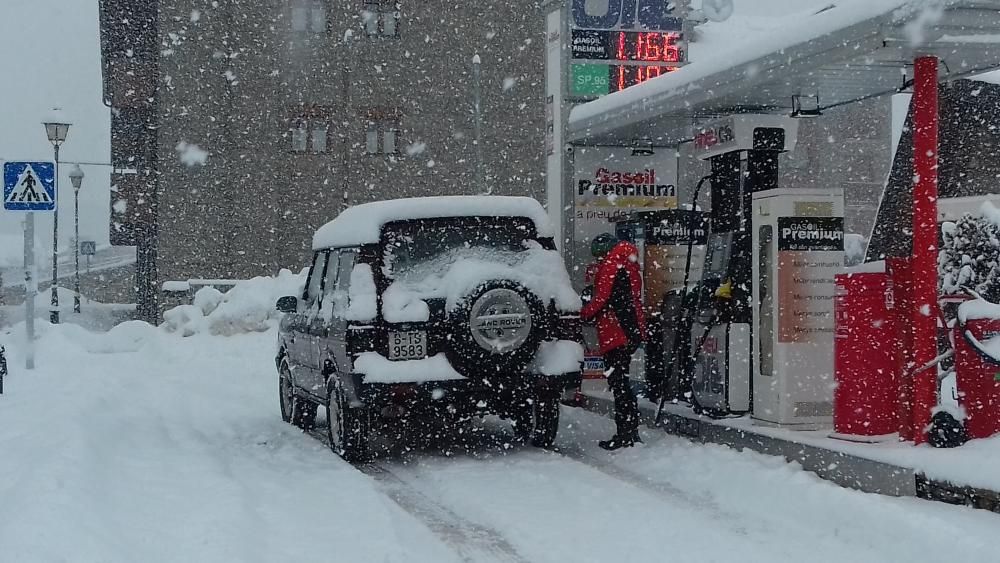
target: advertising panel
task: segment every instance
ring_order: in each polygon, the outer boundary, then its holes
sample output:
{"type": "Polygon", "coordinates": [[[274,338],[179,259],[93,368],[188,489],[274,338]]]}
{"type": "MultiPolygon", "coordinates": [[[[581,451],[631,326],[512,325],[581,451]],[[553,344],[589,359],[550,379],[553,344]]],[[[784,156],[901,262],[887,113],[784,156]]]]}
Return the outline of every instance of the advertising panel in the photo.
{"type": "Polygon", "coordinates": [[[677,180],[677,159],[675,150],[666,149],[637,154],[631,147],[578,147],[575,155],[574,185],[575,241],[579,244],[588,244],[596,234],[614,231],[611,221],[639,211],[652,211],[676,209],[678,205],[677,180]]]}
{"type": "Polygon", "coordinates": [[[680,288],[684,285],[688,246],[692,245],[691,271],[688,277],[688,287],[701,278],[702,264],[704,260],[704,249],[707,244],[709,227],[707,214],[701,211],[673,210],[661,214],[656,220],[646,223],[644,243],[644,286],[647,306],[651,313],[660,311],[663,299],[667,293],[680,288]]]}
{"type": "Polygon", "coordinates": [[[844,236],[843,217],[778,217],[778,258],[779,262],[778,291],[779,302],[778,313],[778,341],[782,343],[808,343],[830,339],[834,331],[833,301],[835,297],[835,275],[842,270],[842,256],[844,248],[844,236]]]}

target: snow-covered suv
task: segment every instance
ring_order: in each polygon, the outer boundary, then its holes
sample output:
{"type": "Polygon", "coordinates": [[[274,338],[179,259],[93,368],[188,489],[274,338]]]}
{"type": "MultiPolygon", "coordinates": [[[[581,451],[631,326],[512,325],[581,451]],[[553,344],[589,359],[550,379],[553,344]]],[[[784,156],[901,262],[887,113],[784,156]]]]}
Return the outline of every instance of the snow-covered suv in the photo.
{"type": "Polygon", "coordinates": [[[372,425],[384,417],[442,417],[459,420],[477,415],[496,414],[512,420],[517,437],[543,447],[553,444],[559,425],[559,399],[564,389],[579,385],[583,355],[578,314],[581,304],[554,243],[552,227],[542,206],[531,198],[458,196],[393,200],[350,207],[316,232],[313,241],[314,258],[302,296],[279,299],[278,308],[286,313],[281,324],[277,358],[282,419],[302,427],[312,426],[319,406],[327,408],[330,446],[350,461],[366,458],[372,425]]]}

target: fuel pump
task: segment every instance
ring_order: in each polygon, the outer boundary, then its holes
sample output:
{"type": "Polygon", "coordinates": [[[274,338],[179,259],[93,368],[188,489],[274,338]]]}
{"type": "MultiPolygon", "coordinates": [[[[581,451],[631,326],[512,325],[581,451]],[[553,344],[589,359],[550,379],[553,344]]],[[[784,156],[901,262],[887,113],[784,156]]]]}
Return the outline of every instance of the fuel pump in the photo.
{"type": "Polygon", "coordinates": [[[788,117],[771,115],[736,115],[707,124],[695,136],[696,152],[701,159],[710,160],[712,168],[710,230],[704,267],[694,303],[691,333],[690,369],[692,405],[715,416],[749,413],[752,405],[753,295],[753,193],[777,189],[778,185],[778,154],[794,149],[798,122],[788,117]]]}

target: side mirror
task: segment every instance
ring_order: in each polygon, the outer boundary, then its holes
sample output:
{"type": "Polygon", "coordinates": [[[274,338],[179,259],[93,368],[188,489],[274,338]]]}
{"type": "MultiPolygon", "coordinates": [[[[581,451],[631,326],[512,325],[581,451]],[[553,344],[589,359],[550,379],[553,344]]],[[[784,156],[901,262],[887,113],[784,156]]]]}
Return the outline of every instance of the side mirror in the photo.
{"type": "Polygon", "coordinates": [[[297,312],[298,304],[298,299],[294,296],[285,296],[280,298],[279,298],[276,304],[276,308],[279,312],[286,313],[293,313],[297,312]]]}

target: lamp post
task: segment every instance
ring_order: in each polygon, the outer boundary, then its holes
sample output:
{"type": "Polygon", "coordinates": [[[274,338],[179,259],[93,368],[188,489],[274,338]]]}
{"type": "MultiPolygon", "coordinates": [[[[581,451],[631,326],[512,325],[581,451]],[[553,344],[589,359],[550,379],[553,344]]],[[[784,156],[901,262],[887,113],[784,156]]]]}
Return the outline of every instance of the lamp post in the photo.
{"type": "Polygon", "coordinates": [[[79,256],[80,247],[79,238],[79,194],[84,176],[82,169],[76,164],[69,175],[74,191],[74,210],[75,232],[74,238],[75,278],[74,312],[80,314],[81,312],[80,279],[79,256]]]}
{"type": "Polygon", "coordinates": [[[476,53],[473,58],[474,100],[475,126],[476,164],[476,175],[480,194],[489,194],[490,192],[487,187],[483,156],[482,135],[482,114],[481,105],[482,97],[481,74],[481,57],[476,53]]]}
{"type": "MultiPolygon", "coordinates": [[[[65,140],[71,124],[62,119],[55,118],[44,122],[47,136],[54,149],[56,194],[58,199],[59,159],[59,147],[65,140]]],[[[58,273],[58,200],[53,215],[53,243],[51,302],[50,323],[59,324],[58,295],[57,285],[58,273]]]]}

